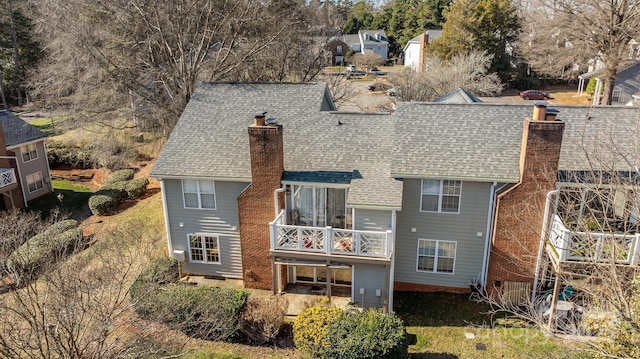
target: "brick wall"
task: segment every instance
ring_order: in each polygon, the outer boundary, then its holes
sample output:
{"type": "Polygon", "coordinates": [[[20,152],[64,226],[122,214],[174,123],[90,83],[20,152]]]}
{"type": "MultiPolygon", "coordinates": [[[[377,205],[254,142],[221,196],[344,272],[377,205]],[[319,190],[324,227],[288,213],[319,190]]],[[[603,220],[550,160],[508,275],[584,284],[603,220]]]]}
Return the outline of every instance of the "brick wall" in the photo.
{"type": "MultiPolygon", "coordinates": [[[[0,200],[4,202],[4,208],[12,208],[12,203],[15,208],[25,208],[24,198],[22,194],[20,180],[17,168],[17,164],[15,159],[0,158],[0,168],[14,168],[14,173],[18,184],[18,188],[14,188],[1,195],[0,200]]],[[[6,142],[2,131],[2,127],[0,127],[0,156],[15,156],[14,151],[7,151],[6,147],[6,142]]]]}
{"type": "Polygon", "coordinates": [[[272,289],[272,270],[270,254],[270,233],[269,222],[275,218],[274,201],[274,191],[281,187],[281,179],[284,168],[283,161],[283,130],[281,125],[260,126],[254,125],[248,128],[250,148],[252,183],[238,198],[239,224],[243,269],[243,277],[246,288],[272,289]]]}
{"type": "Polygon", "coordinates": [[[535,121],[526,119],[524,122],[522,147],[520,161],[520,184],[499,196],[497,202],[497,213],[489,266],[487,288],[494,288],[494,281],[502,282],[507,281],[532,282],[534,277],[547,193],[555,188],[559,157],[564,127],[564,123],[556,121],[535,121]]]}

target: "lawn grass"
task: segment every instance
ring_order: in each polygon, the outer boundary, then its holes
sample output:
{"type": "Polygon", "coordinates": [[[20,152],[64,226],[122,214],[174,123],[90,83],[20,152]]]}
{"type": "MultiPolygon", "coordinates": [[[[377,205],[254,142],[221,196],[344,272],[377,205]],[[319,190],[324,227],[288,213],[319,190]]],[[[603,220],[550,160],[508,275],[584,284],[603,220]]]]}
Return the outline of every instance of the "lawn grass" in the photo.
{"type": "Polygon", "coordinates": [[[60,208],[62,212],[70,214],[71,218],[80,219],[80,216],[88,210],[88,200],[92,193],[88,187],[77,185],[71,182],[60,180],[52,180],[54,191],[29,203],[27,210],[34,212],[40,212],[42,218],[47,218],[53,209],[60,208]],[[61,200],[58,195],[62,195],[61,200]]]}
{"type": "Polygon", "coordinates": [[[68,116],[63,116],[59,117],[44,117],[30,121],[30,124],[36,127],[48,135],[52,135],[56,134],[56,125],[59,124],[69,118],[68,116]]]}
{"type": "Polygon", "coordinates": [[[486,314],[490,309],[489,305],[468,301],[468,294],[396,292],[394,296],[394,308],[398,316],[404,321],[410,341],[409,358],[440,358],[447,359],[460,358],[584,358],[579,353],[573,354],[566,346],[545,335],[539,330],[532,328],[507,327],[494,324],[499,322],[496,317],[486,314]]]}

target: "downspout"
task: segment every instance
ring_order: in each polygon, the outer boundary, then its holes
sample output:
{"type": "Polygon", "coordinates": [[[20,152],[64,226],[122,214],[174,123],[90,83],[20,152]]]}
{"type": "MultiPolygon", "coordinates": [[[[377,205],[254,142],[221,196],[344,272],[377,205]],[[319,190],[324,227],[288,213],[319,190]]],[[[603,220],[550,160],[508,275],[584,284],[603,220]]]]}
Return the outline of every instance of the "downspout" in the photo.
{"type": "Polygon", "coordinates": [[[396,210],[392,210],[392,225],[391,229],[392,233],[391,256],[391,260],[389,282],[389,286],[388,293],[389,291],[388,309],[388,313],[393,313],[393,305],[394,283],[395,257],[395,248],[396,228],[396,224],[397,214],[396,210]]]}
{"type": "Polygon", "coordinates": [[[173,251],[170,225],[168,213],[168,209],[166,197],[166,193],[164,180],[161,178],[157,178],[160,183],[161,187],[162,199],[164,215],[167,239],[168,251],[168,256],[173,256],[173,251]]]}
{"type": "Polygon", "coordinates": [[[279,188],[274,191],[274,202],[275,212],[275,216],[276,218],[279,214],[280,209],[279,205],[278,194],[284,192],[285,190],[284,186],[283,188],[279,188]]]}
{"type": "Polygon", "coordinates": [[[492,192],[490,198],[489,213],[487,217],[487,226],[485,242],[485,251],[483,261],[483,268],[481,282],[482,287],[486,290],[487,284],[487,280],[490,256],[491,248],[491,240],[493,237],[493,230],[494,226],[492,224],[494,223],[497,210],[497,193],[510,184],[505,184],[500,187],[501,188],[495,189],[497,182],[493,182],[492,187],[492,192]]]}
{"type": "Polygon", "coordinates": [[[540,235],[540,239],[535,273],[532,291],[530,302],[533,304],[535,299],[539,277],[540,268],[544,245],[548,233],[548,219],[550,211],[551,200],[551,196],[555,194],[556,196],[559,192],[559,190],[554,190],[547,193],[546,202],[543,220],[542,230],[540,235]]]}
{"type": "MultiPolygon", "coordinates": [[[[50,166],[48,160],[46,161],[47,165],[47,169],[49,177],[49,181],[50,191],[52,193],[54,192],[51,174],[50,170],[50,166]]],[[[47,148],[46,142],[44,141],[42,141],[43,146],[44,150],[44,157],[48,159],[47,148]]]]}
{"type": "MultiPolygon", "coordinates": [[[[28,205],[23,183],[21,175],[17,157],[15,156],[0,156],[0,158],[5,159],[12,159],[16,161],[16,169],[18,178],[20,181],[20,189],[22,194],[25,207],[28,207],[28,205]]],[[[48,162],[47,160],[47,164],[48,166],[48,162]]]]}

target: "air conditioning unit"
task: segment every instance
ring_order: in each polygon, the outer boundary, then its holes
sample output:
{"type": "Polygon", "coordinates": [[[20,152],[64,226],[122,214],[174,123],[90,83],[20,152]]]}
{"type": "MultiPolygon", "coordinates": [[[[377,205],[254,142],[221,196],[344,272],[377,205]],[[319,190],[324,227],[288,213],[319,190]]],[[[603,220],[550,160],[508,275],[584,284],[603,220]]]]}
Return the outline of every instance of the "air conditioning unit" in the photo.
{"type": "Polygon", "coordinates": [[[183,250],[174,250],[173,253],[173,257],[179,262],[184,262],[186,258],[185,255],[185,251],[183,250]]]}

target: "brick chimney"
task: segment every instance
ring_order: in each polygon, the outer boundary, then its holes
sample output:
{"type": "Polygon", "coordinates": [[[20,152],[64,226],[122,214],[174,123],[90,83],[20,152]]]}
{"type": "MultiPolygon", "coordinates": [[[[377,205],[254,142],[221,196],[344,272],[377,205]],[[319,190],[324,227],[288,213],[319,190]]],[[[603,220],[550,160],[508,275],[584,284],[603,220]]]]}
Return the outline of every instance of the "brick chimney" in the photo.
{"type": "Polygon", "coordinates": [[[556,120],[557,110],[547,108],[545,101],[535,102],[532,119],[524,119],[522,142],[520,156],[520,180],[515,186],[498,195],[496,206],[496,213],[487,284],[488,291],[497,290],[506,281],[533,282],[534,277],[547,193],[555,189],[562,140],[565,123],[556,120]]]}
{"type": "Polygon", "coordinates": [[[283,140],[283,129],[281,125],[275,124],[266,124],[265,111],[255,115],[254,124],[248,127],[251,170],[252,181],[246,190],[242,192],[238,198],[239,224],[242,258],[244,283],[246,288],[267,289],[272,289],[272,268],[270,254],[270,233],[269,222],[275,220],[274,205],[274,191],[281,187],[281,180],[284,169],[283,140]]]}
{"type": "Polygon", "coordinates": [[[428,35],[425,30],[420,36],[419,44],[420,42],[419,51],[419,57],[417,71],[420,72],[424,72],[424,68],[425,54],[426,48],[429,42],[429,35],[428,35]]]}

